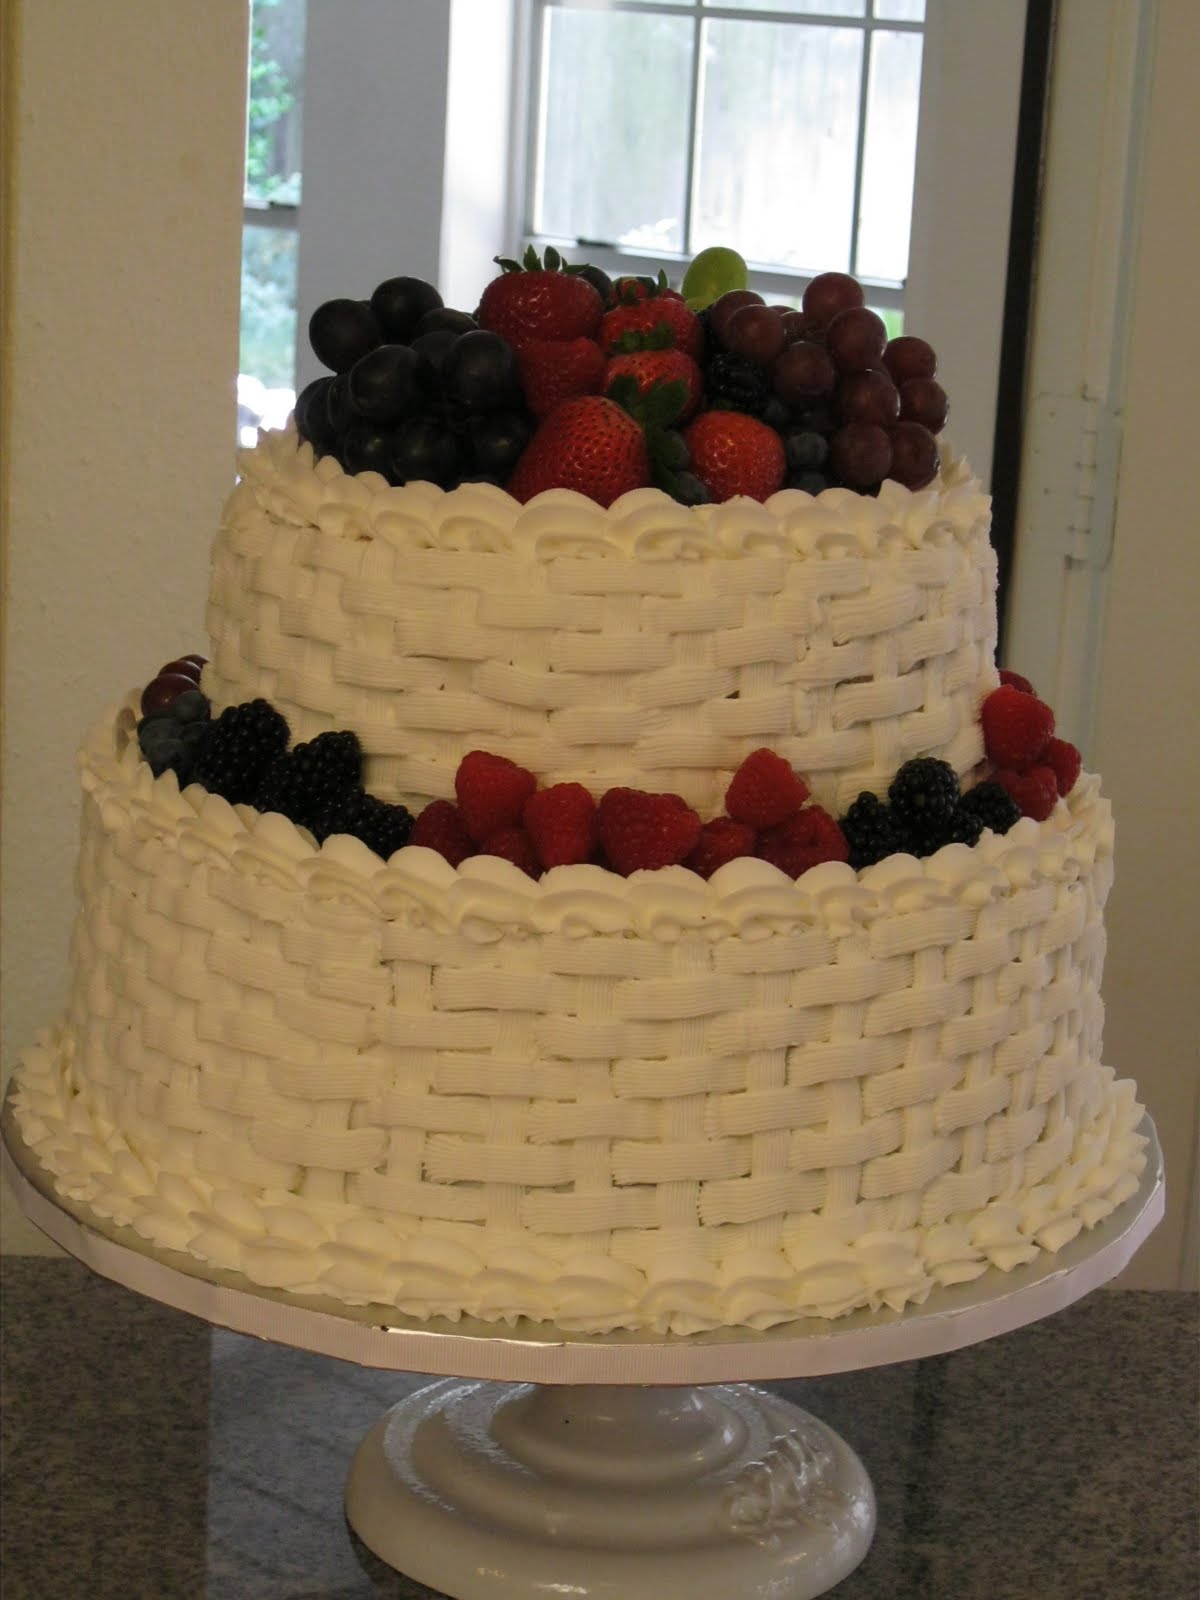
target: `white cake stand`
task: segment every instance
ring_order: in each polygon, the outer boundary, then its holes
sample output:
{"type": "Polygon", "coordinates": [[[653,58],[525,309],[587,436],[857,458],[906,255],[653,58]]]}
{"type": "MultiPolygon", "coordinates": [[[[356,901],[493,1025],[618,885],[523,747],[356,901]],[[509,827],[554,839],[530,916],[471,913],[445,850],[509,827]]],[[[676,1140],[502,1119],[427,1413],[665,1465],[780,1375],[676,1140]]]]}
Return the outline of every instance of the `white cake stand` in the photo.
{"type": "Polygon", "coordinates": [[[1163,1216],[1165,1197],[1160,1146],[1147,1116],[1148,1160],[1137,1193],[1109,1218],[1059,1252],[1022,1268],[931,1294],[922,1307],[897,1314],[856,1313],[832,1323],[809,1319],[758,1334],[729,1330],[689,1337],[575,1336],[536,1322],[503,1329],[478,1321],[406,1323],[387,1307],[358,1308],[265,1290],[175,1252],[151,1248],[137,1235],[60,1198],[17,1129],[9,1106],[3,1115],[3,1169],[24,1212],[52,1239],[106,1278],[222,1327],[374,1367],[442,1375],[386,1413],[364,1438],[349,1469],[346,1516],[363,1543],[385,1562],[457,1600],[558,1600],[810,1600],[842,1581],[867,1555],[876,1522],[871,1483],[852,1449],[819,1420],[749,1382],[831,1374],[953,1351],[1041,1319],[1073,1303],[1119,1273],[1163,1216]]]}

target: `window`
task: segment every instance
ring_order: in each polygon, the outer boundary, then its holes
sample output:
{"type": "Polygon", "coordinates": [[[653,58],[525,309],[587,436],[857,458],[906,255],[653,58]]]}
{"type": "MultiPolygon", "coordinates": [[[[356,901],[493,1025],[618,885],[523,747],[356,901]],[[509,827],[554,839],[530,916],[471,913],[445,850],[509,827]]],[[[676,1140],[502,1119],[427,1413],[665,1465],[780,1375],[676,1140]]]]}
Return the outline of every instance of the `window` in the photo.
{"type": "Polygon", "coordinates": [[[830,268],[852,272],[870,286],[869,299],[898,330],[907,278],[925,18],[922,0],[617,0],[534,0],[525,228],[533,243],[586,247],[589,258],[608,271],[677,273],[700,248],[733,243],[751,263],[753,285],[773,300],[798,298],[811,275],[830,268]]]}
{"type": "Polygon", "coordinates": [[[239,439],[252,444],[258,426],[282,427],[295,399],[297,245],[300,215],[302,111],[305,34],[305,0],[253,0],[251,13],[238,400],[239,439]]]}

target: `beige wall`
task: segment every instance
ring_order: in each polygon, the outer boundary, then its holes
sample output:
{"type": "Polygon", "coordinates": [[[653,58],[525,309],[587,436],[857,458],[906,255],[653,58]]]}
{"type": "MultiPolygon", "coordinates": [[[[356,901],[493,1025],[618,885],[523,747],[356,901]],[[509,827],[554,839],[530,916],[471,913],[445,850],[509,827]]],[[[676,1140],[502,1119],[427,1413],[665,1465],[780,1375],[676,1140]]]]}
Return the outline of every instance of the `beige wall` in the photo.
{"type": "MultiPolygon", "coordinates": [[[[248,0],[6,0],[4,18],[11,137],[6,158],[7,458],[4,492],[7,598],[4,633],[3,862],[3,1066],[10,1071],[21,1042],[55,1013],[64,993],[78,799],[74,760],[82,730],[110,702],[168,658],[201,642],[209,546],[221,501],[232,482],[248,0]]],[[[18,1233],[11,1205],[5,1208],[6,1247],[41,1239],[32,1229],[18,1233]]]]}
{"type": "Polygon", "coordinates": [[[1108,917],[1106,1057],[1124,1073],[1137,1077],[1162,1138],[1168,1175],[1169,1217],[1139,1255],[1122,1281],[1147,1287],[1196,1280],[1196,1144],[1200,1115],[1200,803],[1200,534],[1196,514],[1195,374],[1200,358],[1194,277],[1200,256],[1200,214],[1194,172],[1195,151],[1200,150],[1200,9],[1194,0],[1159,0],[1136,250],[1124,439],[1118,491],[1116,533],[1101,657],[1094,752],[1117,816],[1117,874],[1108,917]]]}

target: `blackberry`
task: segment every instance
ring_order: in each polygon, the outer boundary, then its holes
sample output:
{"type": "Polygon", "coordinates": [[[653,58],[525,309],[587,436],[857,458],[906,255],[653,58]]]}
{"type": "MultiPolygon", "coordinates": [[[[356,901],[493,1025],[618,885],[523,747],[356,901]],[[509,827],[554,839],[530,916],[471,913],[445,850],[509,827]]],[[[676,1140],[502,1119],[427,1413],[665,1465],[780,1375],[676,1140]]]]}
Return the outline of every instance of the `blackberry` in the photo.
{"type": "Polygon", "coordinates": [[[276,756],[264,773],[254,796],[254,805],[261,811],[277,811],[312,832],[319,842],[331,831],[334,815],[347,796],[361,784],[362,752],[357,736],[351,731],[321,733],[312,740],[276,756]]]}
{"type": "Polygon", "coordinates": [[[747,359],[730,353],[715,355],[704,372],[705,408],[712,410],[735,410],[760,418],[767,408],[770,395],[767,378],[763,369],[747,359]]]}
{"type": "Polygon", "coordinates": [[[966,792],[959,801],[959,810],[979,817],[982,826],[1002,836],[1021,818],[1021,809],[1004,788],[995,782],[982,782],[966,792]]]}
{"type": "Polygon", "coordinates": [[[414,820],[410,812],[402,805],[389,804],[356,788],[346,796],[331,820],[330,832],[346,833],[358,838],[385,861],[396,851],[409,842],[414,820]]]}
{"type": "Polygon", "coordinates": [[[889,806],[870,791],[863,791],[838,822],[850,848],[849,864],[857,870],[872,865],[890,855],[905,850],[905,837],[889,806]]]}
{"type": "Polygon", "coordinates": [[[891,808],[904,836],[907,849],[915,856],[928,856],[951,840],[951,825],[959,799],[959,787],[956,773],[947,762],[931,757],[921,757],[905,763],[894,777],[888,792],[891,808]]]}
{"type": "Polygon", "coordinates": [[[195,750],[194,777],[207,789],[234,804],[251,802],[268,767],[286,748],[289,732],[285,718],[262,698],[223,710],[216,720],[204,725],[205,731],[195,750]]]}
{"type": "Polygon", "coordinates": [[[960,804],[955,810],[948,827],[947,843],[960,843],[973,847],[979,842],[984,826],[982,819],[975,812],[963,808],[960,804]]]}

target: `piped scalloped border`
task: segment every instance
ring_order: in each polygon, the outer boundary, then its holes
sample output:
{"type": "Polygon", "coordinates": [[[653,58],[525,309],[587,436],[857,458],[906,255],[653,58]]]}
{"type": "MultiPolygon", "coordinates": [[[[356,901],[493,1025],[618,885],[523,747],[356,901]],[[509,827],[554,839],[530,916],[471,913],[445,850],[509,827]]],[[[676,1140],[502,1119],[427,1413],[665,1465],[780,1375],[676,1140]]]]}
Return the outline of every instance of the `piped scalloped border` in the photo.
{"type": "Polygon", "coordinates": [[[796,489],[783,489],[762,503],[742,497],[717,505],[685,507],[654,487],[635,490],[621,497],[607,510],[572,490],[545,490],[524,506],[496,486],[474,483],[446,491],[426,482],[393,487],[378,473],[348,474],[331,455],[319,459],[290,423],[285,430],[260,433],[257,446],[238,452],[242,490],[286,525],[315,527],[350,540],[377,538],[396,548],[488,553],[515,552],[538,560],[623,558],[650,562],[740,558],[833,559],[968,540],[985,531],[991,503],[965,461],[947,454],[941,474],[928,488],[914,492],[888,479],[875,497],[832,487],[815,496],[796,489]]]}

